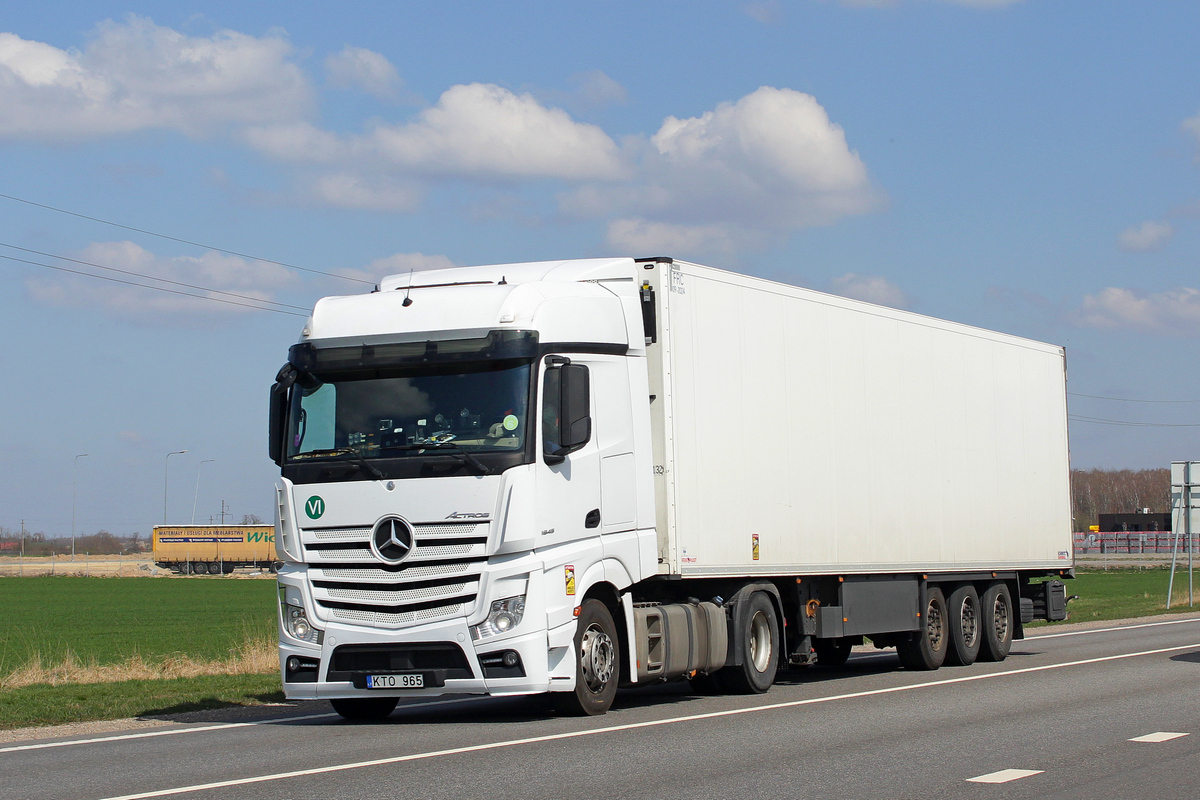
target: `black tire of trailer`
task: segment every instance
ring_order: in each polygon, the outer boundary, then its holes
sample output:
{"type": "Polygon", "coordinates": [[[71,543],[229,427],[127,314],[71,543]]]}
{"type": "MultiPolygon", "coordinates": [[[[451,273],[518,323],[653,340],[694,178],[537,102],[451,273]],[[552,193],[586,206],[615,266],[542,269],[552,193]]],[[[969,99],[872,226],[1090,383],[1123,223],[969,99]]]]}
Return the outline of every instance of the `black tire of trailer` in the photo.
{"type": "Polygon", "coordinates": [[[953,591],[948,600],[948,620],[949,638],[945,664],[949,666],[968,666],[976,661],[980,651],[981,641],[981,619],[979,598],[973,584],[962,584],[953,591]]]}
{"type": "Polygon", "coordinates": [[[742,663],[726,666],[718,672],[719,685],[727,691],[740,694],[756,694],[766,692],[774,682],[778,667],[781,639],[779,621],[773,601],[765,591],[755,591],[735,606],[735,617],[730,637],[741,637],[742,663]]]}
{"type": "Polygon", "coordinates": [[[988,662],[999,662],[1005,660],[1010,650],[1013,639],[1015,622],[1011,591],[1006,583],[999,580],[990,585],[983,595],[980,602],[981,616],[981,644],[978,660],[988,662]]]}
{"type": "Polygon", "coordinates": [[[366,697],[364,698],[354,698],[332,699],[330,702],[335,712],[347,720],[360,721],[382,720],[389,716],[398,704],[399,697],[366,697]]]}
{"type": "Polygon", "coordinates": [[[943,593],[939,588],[931,586],[926,589],[926,606],[922,614],[921,629],[906,639],[900,639],[897,643],[897,652],[903,667],[910,670],[929,671],[938,669],[945,661],[948,643],[947,616],[947,607],[943,593]]]}
{"type": "Polygon", "coordinates": [[[575,716],[604,715],[611,706],[616,694],[620,674],[619,661],[620,647],[616,624],[607,606],[599,599],[589,598],[581,604],[574,641],[576,684],[574,691],[552,693],[553,703],[559,712],[575,716]]]}
{"type": "Polygon", "coordinates": [[[226,575],[232,574],[234,570],[237,565],[231,562],[224,562],[222,566],[222,573],[226,575]]]}
{"type": "Polygon", "coordinates": [[[849,658],[854,640],[842,638],[840,639],[815,639],[813,645],[817,655],[817,666],[835,668],[843,666],[849,658]]]}

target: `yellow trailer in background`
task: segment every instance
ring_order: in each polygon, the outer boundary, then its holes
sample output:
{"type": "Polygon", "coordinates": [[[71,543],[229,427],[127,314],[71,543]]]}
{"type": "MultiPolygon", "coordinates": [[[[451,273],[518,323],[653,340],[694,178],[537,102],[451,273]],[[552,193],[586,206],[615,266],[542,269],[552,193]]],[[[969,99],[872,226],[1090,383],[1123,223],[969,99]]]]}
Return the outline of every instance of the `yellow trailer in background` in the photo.
{"type": "Polygon", "coordinates": [[[272,568],[276,559],[274,525],[183,525],[179,526],[155,526],[153,534],[153,559],[158,566],[171,569],[182,574],[231,574],[236,567],[272,568]]]}

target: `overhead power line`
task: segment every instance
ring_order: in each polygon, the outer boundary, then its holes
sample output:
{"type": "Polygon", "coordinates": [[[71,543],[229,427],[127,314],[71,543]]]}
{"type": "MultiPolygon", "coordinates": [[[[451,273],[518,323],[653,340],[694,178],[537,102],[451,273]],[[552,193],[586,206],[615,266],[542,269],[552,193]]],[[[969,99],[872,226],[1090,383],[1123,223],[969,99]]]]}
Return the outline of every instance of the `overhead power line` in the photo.
{"type": "MultiPolygon", "coordinates": [[[[0,242],[0,247],[4,247],[55,259],[164,283],[227,296],[263,304],[307,312],[309,308],[258,298],[253,296],[240,294],[181,282],[137,272],[115,268],[86,261],[66,257],[0,242]]],[[[48,266],[35,262],[15,258],[11,260],[19,261],[37,266],[48,266]]]]}
{"type": "Polygon", "coordinates": [[[0,198],[8,199],[17,202],[71,216],[135,232],[192,246],[204,248],[227,254],[259,261],[319,275],[357,282],[373,286],[375,285],[373,281],[323,271],[274,260],[259,257],[223,248],[180,238],[79,213],[6,194],[0,193],[0,198]]]}
{"type": "Polygon", "coordinates": [[[1164,403],[1168,404],[1189,403],[1200,403],[1200,399],[1194,400],[1175,400],[1153,399],[1135,399],[1104,396],[1068,392],[1067,394],[1071,396],[1081,397],[1121,402],[1140,403],[1164,403]]]}
{"type": "Polygon", "coordinates": [[[1155,423],[1108,419],[1077,415],[1068,415],[1069,420],[1093,424],[1102,424],[1118,426],[1137,427],[1174,428],[1181,427],[1200,427],[1200,423],[1155,423]]]}
{"type": "MultiPolygon", "coordinates": [[[[196,294],[179,290],[111,277],[63,267],[46,264],[4,255],[0,255],[2,259],[28,264],[54,270],[137,287],[146,288],[158,291],[254,309],[306,318],[308,314],[248,303],[244,303],[208,295],[196,294]]],[[[255,302],[265,302],[250,298],[255,302]]],[[[202,289],[200,291],[214,291],[202,289]]]]}

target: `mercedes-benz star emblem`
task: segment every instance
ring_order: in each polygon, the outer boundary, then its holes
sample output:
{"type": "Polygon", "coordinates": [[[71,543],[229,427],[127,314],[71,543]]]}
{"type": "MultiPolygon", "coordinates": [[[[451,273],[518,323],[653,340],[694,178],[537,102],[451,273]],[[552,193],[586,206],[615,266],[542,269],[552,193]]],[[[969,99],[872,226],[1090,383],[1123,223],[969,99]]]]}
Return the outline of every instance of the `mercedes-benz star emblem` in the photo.
{"type": "Polygon", "coordinates": [[[371,549],[376,557],[388,564],[399,564],[411,555],[414,545],[414,535],[410,524],[398,517],[388,516],[378,521],[373,528],[371,538],[371,549]]]}

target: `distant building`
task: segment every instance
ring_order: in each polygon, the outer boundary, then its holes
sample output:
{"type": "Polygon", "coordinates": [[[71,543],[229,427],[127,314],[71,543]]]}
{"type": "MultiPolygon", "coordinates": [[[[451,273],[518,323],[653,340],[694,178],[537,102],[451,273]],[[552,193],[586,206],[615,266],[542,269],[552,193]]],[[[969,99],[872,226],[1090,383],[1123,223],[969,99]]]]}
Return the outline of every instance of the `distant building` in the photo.
{"type": "Polygon", "coordinates": [[[1103,514],[1099,514],[1099,532],[1136,532],[1171,531],[1171,513],[1131,513],[1103,514]]]}

